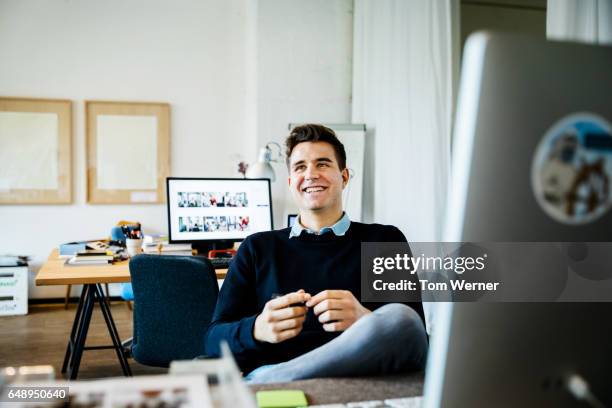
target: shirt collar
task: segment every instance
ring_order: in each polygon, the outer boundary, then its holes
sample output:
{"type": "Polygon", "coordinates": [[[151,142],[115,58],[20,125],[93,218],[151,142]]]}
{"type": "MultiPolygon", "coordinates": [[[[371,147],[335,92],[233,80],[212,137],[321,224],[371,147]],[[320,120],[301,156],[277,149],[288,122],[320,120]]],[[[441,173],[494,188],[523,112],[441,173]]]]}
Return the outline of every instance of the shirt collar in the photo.
{"type": "Polygon", "coordinates": [[[300,217],[297,218],[290,231],[289,238],[297,237],[300,236],[303,231],[305,231],[310,234],[321,235],[331,231],[337,236],[344,236],[348,230],[351,222],[345,211],[339,221],[329,227],[324,227],[318,232],[311,230],[302,226],[300,222],[300,217]]]}

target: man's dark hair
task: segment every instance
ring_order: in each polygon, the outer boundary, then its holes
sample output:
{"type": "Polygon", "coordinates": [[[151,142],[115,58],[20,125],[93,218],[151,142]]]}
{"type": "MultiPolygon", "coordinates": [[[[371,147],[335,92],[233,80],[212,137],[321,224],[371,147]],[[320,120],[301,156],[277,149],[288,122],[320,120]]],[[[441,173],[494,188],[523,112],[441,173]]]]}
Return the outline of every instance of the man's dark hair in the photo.
{"type": "Polygon", "coordinates": [[[299,143],[308,142],[326,142],[332,145],[340,170],[344,170],[346,167],[346,154],[345,149],[333,130],[322,125],[316,124],[303,124],[305,125],[295,126],[287,138],[285,143],[286,147],[286,161],[288,168],[292,151],[299,143]]]}

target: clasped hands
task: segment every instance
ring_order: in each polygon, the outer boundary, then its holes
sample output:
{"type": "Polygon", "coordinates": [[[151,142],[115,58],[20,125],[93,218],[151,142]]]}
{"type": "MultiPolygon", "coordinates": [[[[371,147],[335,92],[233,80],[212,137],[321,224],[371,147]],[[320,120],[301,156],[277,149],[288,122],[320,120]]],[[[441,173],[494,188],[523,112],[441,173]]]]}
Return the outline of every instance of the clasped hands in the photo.
{"type": "Polygon", "coordinates": [[[363,307],[350,291],[342,290],[326,290],[312,296],[301,289],[299,291],[290,293],[280,297],[272,299],[266,303],[262,312],[256,317],[253,334],[256,340],[271,343],[278,343],[294,337],[301,332],[308,308],[313,308],[314,313],[322,324],[325,331],[332,332],[344,331],[366,314],[371,313],[367,308],[363,307]]]}

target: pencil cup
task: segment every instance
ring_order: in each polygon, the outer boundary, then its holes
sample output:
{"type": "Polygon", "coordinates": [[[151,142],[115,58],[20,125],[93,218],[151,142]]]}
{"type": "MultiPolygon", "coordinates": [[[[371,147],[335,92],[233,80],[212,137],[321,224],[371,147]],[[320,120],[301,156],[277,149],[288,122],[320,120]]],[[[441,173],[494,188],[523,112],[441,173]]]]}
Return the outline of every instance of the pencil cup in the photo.
{"type": "Polygon", "coordinates": [[[127,238],[126,241],[126,245],[127,251],[129,256],[134,256],[138,254],[143,252],[142,249],[142,238],[136,239],[127,238]]]}

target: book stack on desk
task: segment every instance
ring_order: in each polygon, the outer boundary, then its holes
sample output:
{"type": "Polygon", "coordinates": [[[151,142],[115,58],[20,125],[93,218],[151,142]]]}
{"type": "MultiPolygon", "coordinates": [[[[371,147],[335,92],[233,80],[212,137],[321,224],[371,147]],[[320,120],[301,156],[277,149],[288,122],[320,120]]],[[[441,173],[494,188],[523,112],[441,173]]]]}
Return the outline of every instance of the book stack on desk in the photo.
{"type": "Polygon", "coordinates": [[[143,241],[144,245],[157,245],[158,243],[162,243],[167,244],[168,242],[168,237],[167,235],[159,234],[145,234],[143,238],[143,241]]]}
{"type": "Polygon", "coordinates": [[[96,251],[105,251],[112,250],[117,247],[109,247],[108,243],[98,240],[96,241],[82,241],[65,243],[59,245],[59,254],[60,258],[69,258],[73,257],[79,253],[83,252],[96,251]]]}
{"type": "Polygon", "coordinates": [[[192,244],[169,244],[167,236],[161,235],[162,236],[145,235],[143,242],[143,252],[146,254],[180,255],[186,256],[192,255],[192,244]]]}
{"type": "Polygon", "coordinates": [[[193,254],[192,248],[191,244],[177,244],[160,243],[153,245],[143,245],[143,250],[145,254],[151,254],[174,255],[178,255],[189,256],[193,254]]]}
{"type": "Polygon", "coordinates": [[[107,264],[112,263],[114,257],[111,253],[104,251],[79,251],[76,255],[69,259],[67,263],[71,265],[88,265],[107,264]]]}

